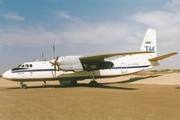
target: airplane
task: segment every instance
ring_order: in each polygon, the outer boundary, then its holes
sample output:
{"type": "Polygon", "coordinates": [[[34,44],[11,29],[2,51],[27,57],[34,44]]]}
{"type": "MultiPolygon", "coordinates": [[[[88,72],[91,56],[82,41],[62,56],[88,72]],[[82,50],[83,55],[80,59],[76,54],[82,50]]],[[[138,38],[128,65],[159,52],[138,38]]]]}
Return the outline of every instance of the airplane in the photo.
{"type": "Polygon", "coordinates": [[[98,82],[94,79],[101,78],[106,78],[132,74],[159,65],[159,60],[161,60],[179,53],[174,52],[160,56],[157,56],[156,33],[155,29],[147,29],[146,33],[139,52],[116,53],[110,54],[93,55],[87,56],[64,56],[55,58],[55,47],[53,46],[54,59],[49,61],[45,61],[27,62],[21,64],[17,67],[9,70],[4,73],[2,77],[8,80],[20,82],[21,88],[26,89],[27,85],[22,82],[43,81],[46,83],[46,81],[58,80],[60,84],[77,84],[77,81],[82,80],[88,79],[92,79],[89,84],[91,87],[98,86],[98,82]],[[112,57],[116,57],[118,58],[111,60],[106,59],[112,57]]]}

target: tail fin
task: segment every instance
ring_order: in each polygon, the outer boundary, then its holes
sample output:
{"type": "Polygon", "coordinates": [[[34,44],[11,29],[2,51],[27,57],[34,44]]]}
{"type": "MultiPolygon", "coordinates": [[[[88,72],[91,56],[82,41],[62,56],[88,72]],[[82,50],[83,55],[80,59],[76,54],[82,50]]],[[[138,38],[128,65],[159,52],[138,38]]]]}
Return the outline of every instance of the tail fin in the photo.
{"type": "Polygon", "coordinates": [[[160,64],[159,63],[158,61],[174,55],[179,53],[175,52],[163,55],[157,57],[157,51],[156,36],[156,31],[152,29],[148,29],[146,33],[141,47],[141,51],[150,51],[154,53],[148,53],[146,54],[148,58],[148,59],[152,66],[156,66],[160,64]]]}
{"type": "Polygon", "coordinates": [[[141,51],[149,51],[154,52],[156,53],[151,53],[152,56],[150,57],[156,57],[157,56],[157,52],[156,37],[156,31],[152,29],[148,29],[146,33],[141,47],[141,51]]]}

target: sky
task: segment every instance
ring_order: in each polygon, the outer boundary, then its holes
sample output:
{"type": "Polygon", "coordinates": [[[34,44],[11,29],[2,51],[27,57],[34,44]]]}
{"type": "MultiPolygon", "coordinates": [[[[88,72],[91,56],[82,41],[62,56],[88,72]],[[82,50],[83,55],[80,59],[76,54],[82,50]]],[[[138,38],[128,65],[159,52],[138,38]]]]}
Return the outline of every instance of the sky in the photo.
{"type": "MultiPolygon", "coordinates": [[[[44,53],[44,57],[47,61],[53,59],[53,44],[56,48],[56,56],[73,55],[90,55],[110,53],[116,53],[140,51],[140,48],[147,29],[150,28],[155,29],[157,33],[157,43],[158,55],[174,52],[180,52],[180,0],[138,0],[134,1],[130,0],[75,0],[0,0],[0,75],[7,70],[15,67],[24,62],[35,61],[38,59],[42,61],[42,53],[44,53]]],[[[179,54],[174,56],[160,61],[160,65],[153,69],[180,69],[180,58],[179,54]]]]}

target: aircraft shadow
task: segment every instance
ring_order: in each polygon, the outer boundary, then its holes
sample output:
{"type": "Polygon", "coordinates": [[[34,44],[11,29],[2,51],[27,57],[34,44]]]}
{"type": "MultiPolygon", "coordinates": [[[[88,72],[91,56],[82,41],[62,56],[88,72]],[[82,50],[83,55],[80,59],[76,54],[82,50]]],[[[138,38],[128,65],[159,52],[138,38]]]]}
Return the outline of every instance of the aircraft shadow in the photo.
{"type": "MultiPolygon", "coordinates": [[[[128,80],[117,82],[103,83],[99,83],[97,87],[91,87],[93,88],[97,88],[112,89],[127,90],[139,90],[136,88],[131,88],[121,87],[111,86],[107,86],[108,84],[123,83],[129,83],[134,82],[139,80],[143,80],[144,79],[158,77],[162,75],[157,75],[155,76],[139,77],[131,78],[128,80]]],[[[27,89],[42,88],[63,88],[78,87],[90,87],[89,84],[81,83],[76,84],[78,85],[48,85],[48,84],[40,86],[28,86],[27,89]]],[[[19,87],[15,87],[7,88],[5,89],[20,89],[20,85],[19,87]]],[[[180,87],[179,87],[175,89],[180,89],[180,87]]]]}
{"type": "Polygon", "coordinates": [[[175,89],[180,89],[180,87],[176,87],[175,89]]]}
{"type": "Polygon", "coordinates": [[[96,88],[100,88],[111,89],[115,89],[128,90],[139,90],[136,88],[131,88],[123,87],[109,86],[105,86],[102,84],[98,84],[100,85],[96,88]]]}
{"type": "Polygon", "coordinates": [[[157,75],[155,76],[151,76],[143,77],[139,77],[131,78],[128,80],[117,82],[105,83],[103,84],[108,84],[121,83],[129,83],[134,82],[139,80],[143,80],[144,79],[158,77],[162,75],[157,75]]]}
{"type": "MultiPolygon", "coordinates": [[[[107,86],[107,83],[105,86],[104,83],[97,84],[99,85],[96,87],[90,87],[89,84],[82,83],[84,84],[80,83],[76,85],[48,85],[48,84],[40,86],[27,86],[27,89],[31,89],[46,88],[53,88],[57,89],[61,88],[65,88],[80,87],[85,87],[96,88],[111,89],[127,90],[139,90],[136,88],[131,88],[123,87],[111,86],[107,86]]],[[[10,88],[5,88],[8,89],[20,89],[20,87],[12,87],[10,88]]]]}
{"type": "MultiPolygon", "coordinates": [[[[112,86],[108,86],[108,84],[124,83],[129,83],[134,82],[139,80],[143,80],[144,79],[158,77],[162,75],[155,75],[155,76],[139,77],[131,78],[128,80],[117,82],[103,83],[99,83],[97,87],[91,87],[93,88],[97,88],[112,89],[127,90],[139,90],[136,88],[130,88],[122,87],[112,86]]],[[[76,84],[78,85],[50,85],[46,84],[41,86],[28,86],[27,89],[42,88],[56,88],[54,89],[59,88],[63,88],[78,87],[90,87],[89,84],[81,83],[76,84]]],[[[20,87],[12,87],[10,88],[5,88],[8,89],[20,89],[20,87]]],[[[180,89],[180,87],[178,88],[175,89],[180,89]]]]}

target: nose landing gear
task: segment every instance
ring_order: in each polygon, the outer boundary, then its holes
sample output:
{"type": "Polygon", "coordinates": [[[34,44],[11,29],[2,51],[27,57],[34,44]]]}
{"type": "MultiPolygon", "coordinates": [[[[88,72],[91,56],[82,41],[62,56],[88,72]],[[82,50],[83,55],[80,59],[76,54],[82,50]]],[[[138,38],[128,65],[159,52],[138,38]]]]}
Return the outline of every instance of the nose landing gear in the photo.
{"type": "Polygon", "coordinates": [[[23,81],[19,84],[21,85],[20,89],[27,89],[27,85],[22,83],[24,82],[23,81]]]}

